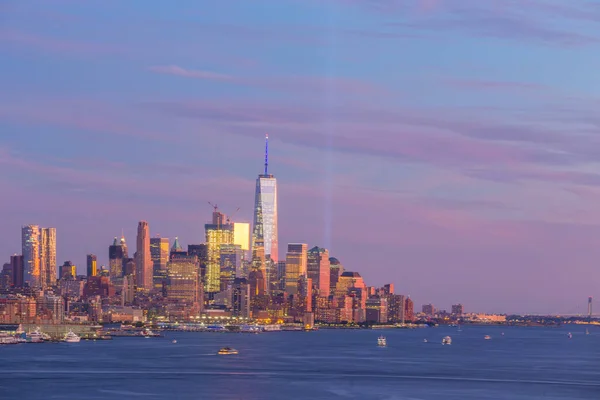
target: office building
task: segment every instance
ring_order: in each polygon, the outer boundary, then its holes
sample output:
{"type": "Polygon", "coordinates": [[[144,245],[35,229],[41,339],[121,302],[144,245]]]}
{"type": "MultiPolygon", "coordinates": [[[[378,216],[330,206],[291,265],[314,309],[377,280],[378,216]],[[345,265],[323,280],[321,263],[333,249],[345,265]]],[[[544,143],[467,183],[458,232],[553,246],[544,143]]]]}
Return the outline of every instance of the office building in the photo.
{"type": "Polygon", "coordinates": [[[319,296],[324,297],[328,297],[330,293],[330,274],[331,276],[330,268],[329,253],[327,249],[321,248],[315,246],[308,251],[307,258],[307,276],[312,279],[314,289],[319,296]]]}
{"type": "Polygon", "coordinates": [[[414,319],[414,303],[408,296],[405,300],[404,321],[402,322],[412,322],[414,319]]]}
{"type": "Polygon", "coordinates": [[[112,280],[117,279],[122,277],[124,273],[123,272],[125,265],[125,260],[129,258],[127,244],[123,235],[120,240],[115,236],[113,243],[109,248],[109,274],[112,280]]]}
{"type": "Polygon", "coordinates": [[[63,265],[60,268],[60,279],[73,279],[77,276],[76,267],[71,261],[65,261],[63,265]]]}
{"type": "Polygon", "coordinates": [[[23,281],[25,286],[32,288],[42,288],[40,249],[40,229],[38,225],[27,225],[22,227],[22,251],[24,270],[24,276],[23,281]]]}
{"type": "Polygon", "coordinates": [[[252,248],[258,245],[258,242],[262,242],[266,258],[271,258],[274,262],[278,262],[278,222],[277,189],[277,183],[276,179],[273,175],[268,173],[268,136],[266,136],[264,174],[259,175],[256,182],[254,213],[252,240],[252,248]]]}
{"type": "Polygon", "coordinates": [[[250,225],[251,224],[247,223],[233,222],[234,230],[234,244],[240,246],[243,252],[246,252],[250,250],[250,225]]]}
{"type": "Polygon", "coordinates": [[[234,244],[225,244],[221,245],[220,254],[220,280],[221,292],[232,285],[234,280],[241,271],[243,256],[243,251],[240,245],[234,244]]]}
{"type": "Polygon", "coordinates": [[[329,259],[330,265],[330,292],[336,291],[335,290],[339,278],[344,271],[344,269],[342,265],[338,259],[334,257],[330,257],[329,259]]]}
{"type": "Polygon", "coordinates": [[[237,317],[249,318],[250,314],[250,286],[245,278],[235,278],[232,287],[232,314],[237,317]]]}
{"type": "Polygon", "coordinates": [[[285,292],[289,295],[297,294],[298,289],[298,280],[302,275],[306,275],[307,271],[307,244],[292,243],[288,245],[286,257],[285,283],[286,281],[285,292]]]}
{"type": "Polygon", "coordinates": [[[12,286],[16,288],[20,288],[24,286],[24,261],[22,255],[14,255],[10,257],[10,261],[12,273],[12,286]]]}
{"type": "Polygon", "coordinates": [[[213,215],[213,219],[211,224],[205,224],[205,230],[207,250],[207,258],[205,280],[205,291],[208,293],[215,293],[219,292],[221,288],[220,284],[221,272],[220,264],[221,254],[221,245],[233,244],[234,236],[234,229],[232,224],[225,223],[225,215],[221,213],[215,208],[213,215]]]}
{"type": "Polygon", "coordinates": [[[200,292],[201,288],[200,281],[198,260],[196,256],[177,256],[170,260],[167,264],[166,298],[170,300],[175,300],[180,302],[193,303],[198,303],[201,297],[200,292]]]}
{"type": "Polygon", "coordinates": [[[167,272],[167,264],[169,260],[169,248],[170,244],[168,238],[155,237],[150,239],[150,253],[153,266],[153,287],[157,290],[162,290],[163,285],[167,272]]]}
{"type": "Polygon", "coordinates": [[[153,288],[153,265],[150,250],[150,234],[148,222],[144,221],[140,221],[138,224],[135,259],[136,269],[136,284],[138,289],[149,291],[153,288]]]}
{"type": "Polygon", "coordinates": [[[88,277],[92,276],[96,276],[98,275],[97,264],[97,259],[96,255],[92,254],[88,254],[86,258],[87,258],[86,267],[87,275],[88,277]]]}

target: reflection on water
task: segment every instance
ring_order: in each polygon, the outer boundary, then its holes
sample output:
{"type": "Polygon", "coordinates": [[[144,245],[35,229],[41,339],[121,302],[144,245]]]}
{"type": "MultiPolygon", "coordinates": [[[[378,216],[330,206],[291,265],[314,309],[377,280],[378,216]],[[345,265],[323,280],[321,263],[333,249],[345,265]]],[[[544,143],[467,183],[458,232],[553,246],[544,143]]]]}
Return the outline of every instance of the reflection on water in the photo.
{"type": "Polygon", "coordinates": [[[137,397],[187,399],[209,398],[214,399],[382,399],[387,400],[474,399],[597,399],[600,392],[600,327],[585,335],[572,326],[573,339],[568,339],[564,328],[537,328],[475,327],[465,326],[460,333],[454,328],[376,331],[366,330],[324,330],[304,333],[276,332],[257,335],[185,333],[166,332],[165,337],[148,340],[124,338],[103,342],[81,342],[74,346],[38,345],[17,345],[0,347],[0,399],[43,399],[60,398],[113,399],[123,397],[137,397]],[[218,348],[230,345],[241,352],[235,356],[216,356],[218,348]],[[387,338],[388,348],[377,348],[377,337],[383,333],[387,338]],[[441,346],[441,337],[452,335],[452,346],[441,346]],[[492,340],[484,340],[484,335],[490,335],[492,340]]]}

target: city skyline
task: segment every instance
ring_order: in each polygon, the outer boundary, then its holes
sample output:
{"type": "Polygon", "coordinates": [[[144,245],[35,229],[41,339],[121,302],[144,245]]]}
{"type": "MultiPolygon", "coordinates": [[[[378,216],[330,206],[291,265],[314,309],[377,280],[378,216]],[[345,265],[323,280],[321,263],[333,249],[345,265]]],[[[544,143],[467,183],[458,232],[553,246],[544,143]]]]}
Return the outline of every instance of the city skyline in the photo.
{"type": "Polygon", "coordinates": [[[464,0],[461,7],[449,1],[313,2],[263,2],[231,12],[225,5],[183,1],[189,10],[121,5],[117,14],[96,0],[77,5],[58,2],[16,2],[2,9],[9,16],[0,35],[0,46],[11,61],[1,67],[0,160],[4,171],[0,183],[7,193],[0,201],[4,223],[0,232],[0,253],[6,259],[21,252],[20,227],[29,223],[56,228],[57,267],[70,259],[83,274],[88,253],[97,255],[99,264],[108,265],[107,248],[122,229],[133,258],[138,221],[149,221],[150,236],[179,237],[184,245],[204,242],[204,223],[211,218],[207,201],[217,202],[226,214],[240,207],[235,221],[252,222],[255,180],[262,170],[262,139],[267,132],[275,152],[271,156],[274,174],[278,177],[279,259],[290,242],[326,248],[350,271],[358,271],[371,286],[394,282],[398,291],[412,296],[416,304],[465,304],[470,309],[491,312],[567,313],[588,296],[600,297],[600,224],[595,106],[598,95],[595,83],[599,29],[591,23],[594,10],[587,2],[534,1],[516,7],[508,0],[489,2],[464,0]],[[277,17],[254,10],[276,6],[277,17]],[[215,43],[198,43],[197,38],[211,35],[215,43]],[[284,59],[273,55],[286,48],[284,59]]]}

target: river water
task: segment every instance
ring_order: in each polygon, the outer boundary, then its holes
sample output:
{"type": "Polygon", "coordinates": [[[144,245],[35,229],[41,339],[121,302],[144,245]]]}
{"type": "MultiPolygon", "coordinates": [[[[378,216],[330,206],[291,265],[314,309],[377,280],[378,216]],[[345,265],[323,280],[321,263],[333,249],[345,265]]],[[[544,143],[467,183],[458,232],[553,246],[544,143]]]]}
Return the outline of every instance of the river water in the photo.
{"type": "Polygon", "coordinates": [[[410,330],[322,330],[315,332],[276,332],[259,334],[203,333],[166,332],[164,338],[116,338],[111,341],[84,341],[74,344],[63,343],[6,345],[0,347],[0,399],[228,399],[260,400],[267,399],[297,399],[466,400],[497,399],[508,400],[553,399],[600,399],[600,327],[590,327],[588,336],[583,325],[558,328],[492,327],[464,326],[461,332],[451,327],[429,328],[410,330]],[[239,355],[220,356],[215,353],[224,345],[239,349],[239,355]],[[387,338],[388,348],[377,348],[377,337],[382,334],[387,338]],[[441,338],[450,334],[453,342],[451,346],[441,346],[441,338]],[[574,338],[568,339],[567,332],[572,332],[574,338]],[[486,334],[491,336],[492,340],[483,340],[486,334]]]}

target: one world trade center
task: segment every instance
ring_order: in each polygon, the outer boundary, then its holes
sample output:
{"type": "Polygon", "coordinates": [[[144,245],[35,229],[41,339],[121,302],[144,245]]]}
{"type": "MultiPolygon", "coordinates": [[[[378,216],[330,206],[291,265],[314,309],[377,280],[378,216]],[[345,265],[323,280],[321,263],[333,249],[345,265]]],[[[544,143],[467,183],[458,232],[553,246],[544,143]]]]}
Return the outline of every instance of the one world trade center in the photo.
{"type": "Polygon", "coordinates": [[[264,173],[258,176],[256,183],[252,244],[253,251],[258,246],[264,246],[264,255],[271,258],[275,263],[278,261],[278,223],[277,200],[277,183],[276,179],[273,175],[268,173],[268,135],[266,135],[265,144],[265,154],[264,173]]]}

